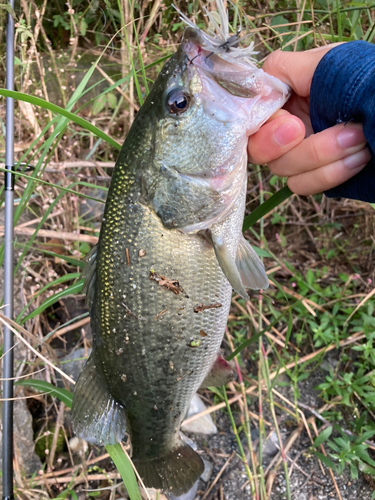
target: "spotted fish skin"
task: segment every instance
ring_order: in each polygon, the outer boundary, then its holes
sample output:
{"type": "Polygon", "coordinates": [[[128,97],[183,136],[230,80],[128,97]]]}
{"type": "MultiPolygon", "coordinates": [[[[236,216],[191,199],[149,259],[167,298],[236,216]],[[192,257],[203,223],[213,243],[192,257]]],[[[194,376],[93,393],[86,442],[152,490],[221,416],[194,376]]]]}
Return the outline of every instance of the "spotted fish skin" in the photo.
{"type": "MultiPolygon", "coordinates": [[[[209,75],[202,65],[202,49],[193,38],[187,37],[179,50],[165,65],[134,122],[116,163],[106,204],[98,246],[87,267],[85,288],[91,307],[91,325],[93,333],[93,352],[76,385],[72,411],[74,431],[77,435],[97,444],[112,444],[121,440],[127,431],[131,437],[134,463],[146,485],[181,495],[188,491],[203,471],[203,464],[198,454],[180,440],[179,429],[192,398],[215,363],[225,330],[233,287],[247,298],[245,287],[264,288],[268,282],[263,266],[241,234],[245,206],[247,167],[246,147],[249,134],[285,101],[285,94],[271,87],[255,97],[234,96],[211,76],[219,62],[213,59],[209,75]],[[239,247],[250,264],[242,267],[237,263],[239,247]],[[268,115],[264,111],[265,103],[271,104],[268,115]],[[194,56],[199,55],[196,67],[192,62],[194,56]]],[[[220,72],[220,80],[230,81],[232,77],[220,72]]]]}

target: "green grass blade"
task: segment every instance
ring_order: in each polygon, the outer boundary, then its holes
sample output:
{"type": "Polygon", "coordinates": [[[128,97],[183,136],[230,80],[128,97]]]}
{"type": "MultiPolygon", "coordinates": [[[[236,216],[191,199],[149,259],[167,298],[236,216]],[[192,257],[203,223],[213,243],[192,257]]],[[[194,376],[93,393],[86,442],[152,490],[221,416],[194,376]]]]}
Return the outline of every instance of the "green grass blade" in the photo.
{"type": "Polygon", "coordinates": [[[248,339],[241,343],[239,347],[228,356],[226,358],[227,362],[231,360],[236,356],[246,347],[257,340],[265,333],[279,322],[282,317],[287,313],[289,309],[291,309],[296,304],[293,304],[293,306],[291,306],[280,314],[274,322],[270,323],[267,327],[260,332],[254,335],[249,339],[248,339]]]}
{"type": "Polygon", "coordinates": [[[83,286],[83,279],[76,283],[57,293],[48,298],[36,309],[23,318],[22,323],[24,323],[28,320],[31,319],[41,313],[46,309],[52,305],[57,302],[62,298],[66,296],[76,294],[80,292],[83,286]]]}
{"type": "Polygon", "coordinates": [[[56,387],[48,382],[40,380],[30,379],[26,380],[24,379],[16,382],[15,385],[20,386],[31,387],[39,391],[44,392],[49,392],[51,396],[57,397],[67,406],[71,409],[73,398],[73,394],[69,391],[65,389],[56,387]]]}
{"type": "Polygon", "coordinates": [[[115,445],[106,445],[106,450],[110,455],[124,482],[126,486],[128,494],[129,494],[130,500],[142,500],[139,490],[136,478],[134,471],[130,462],[126,456],[119,443],[115,445]]]}
{"type": "Polygon", "coordinates": [[[58,258],[74,266],[76,266],[80,268],[80,269],[84,269],[85,265],[86,265],[84,261],[83,260],[79,260],[72,257],[60,254],[41,248],[37,248],[31,247],[50,256],[56,258],[58,258]]]}
{"type": "MultiPolygon", "coordinates": [[[[64,193],[69,193],[88,199],[105,204],[105,201],[99,198],[92,197],[78,191],[74,191],[73,189],[69,188],[46,181],[43,180],[37,177],[31,177],[30,175],[19,173],[17,173],[17,176],[22,178],[31,179],[35,181],[56,189],[64,191],[64,193]]],[[[78,185],[83,185],[83,186],[87,185],[100,190],[108,191],[108,188],[107,188],[92,184],[80,182],[71,184],[71,186],[78,185]]],[[[0,172],[6,172],[5,168],[0,167],[0,172]]]]}
{"type": "Polygon", "coordinates": [[[121,149],[121,145],[101,130],[88,121],[61,107],[34,96],[31,96],[20,92],[0,89],[0,96],[8,97],[30,103],[41,107],[63,116],[74,122],[104,140],[113,147],[119,150],[121,149]]]}
{"type": "Polygon", "coordinates": [[[33,296],[30,302],[26,305],[25,306],[17,317],[16,320],[18,322],[22,325],[25,321],[26,320],[21,320],[22,316],[28,309],[36,298],[53,286],[57,285],[64,282],[77,279],[80,277],[80,273],[68,273],[53,281],[44,286],[43,288],[38,291],[38,293],[33,296]]]}
{"type": "Polygon", "coordinates": [[[244,219],[243,227],[243,231],[246,231],[248,229],[260,219],[267,214],[277,206],[279,205],[294,193],[286,186],[280,190],[273,195],[266,201],[244,219]]]}

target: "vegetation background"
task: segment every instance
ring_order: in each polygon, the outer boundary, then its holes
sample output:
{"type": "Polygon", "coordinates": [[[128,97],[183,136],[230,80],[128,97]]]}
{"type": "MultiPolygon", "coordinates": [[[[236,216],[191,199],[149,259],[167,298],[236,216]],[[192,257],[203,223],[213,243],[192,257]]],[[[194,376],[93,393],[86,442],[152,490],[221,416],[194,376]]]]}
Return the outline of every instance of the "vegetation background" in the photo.
{"type": "MultiPolygon", "coordinates": [[[[17,498],[141,498],[124,447],[108,450],[122,476],[104,451],[71,439],[70,410],[72,383],[61,371],[74,379],[90,347],[89,317],[81,291],[82,260],[98,239],[103,204],[118,151],[145,96],[166,59],[177,49],[184,27],[170,1],[84,0],[19,0],[15,6],[16,90],[15,142],[17,165],[15,223],[15,269],[16,413],[15,472],[17,498]],[[38,458],[28,452],[34,442],[38,458]]],[[[306,499],[333,497],[343,499],[351,497],[375,498],[375,413],[374,221],[374,206],[348,200],[330,200],[321,195],[306,197],[276,197],[264,208],[265,216],[257,222],[249,218],[246,236],[257,246],[274,284],[265,295],[253,294],[249,303],[234,295],[223,351],[238,372],[238,379],[225,388],[202,393],[220,430],[220,439],[197,439],[201,452],[214,463],[213,475],[207,483],[201,482],[197,495],[199,499],[284,498],[306,499]],[[271,439],[276,448],[269,462],[264,456],[271,439]]],[[[304,50],[333,42],[363,39],[373,43],[375,32],[375,3],[334,0],[239,1],[228,4],[233,30],[241,17],[243,33],[253,33],[259,62],[272,50],[304,50]]],[[[271,175],[265,166],[249,166],[248,214],[284,187],[284,180],[271,175]]],[[[202,1],[176,1],[176,5],[202,28],[207,27],[202,1]]],[[[5,87],[5,31],[8,3],[0,1],[0,86],[5,87]]],[[[5,99],[0,102],[0,169],[4,169],[5,99]]],[[[1,187],[1,215],[3,219],[3,191],[1,187]]]]}

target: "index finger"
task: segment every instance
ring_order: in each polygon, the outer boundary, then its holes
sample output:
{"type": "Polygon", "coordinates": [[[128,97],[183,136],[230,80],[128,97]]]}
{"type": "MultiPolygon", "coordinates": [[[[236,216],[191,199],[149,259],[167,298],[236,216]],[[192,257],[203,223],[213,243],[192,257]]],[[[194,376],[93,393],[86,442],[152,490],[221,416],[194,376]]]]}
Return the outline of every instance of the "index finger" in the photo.
{"type": "Polygon", "coordinates": [[[310,94],[310,88],[313,75],[317,66],[324,55],[331,49],[340,44],[336,43],[328,46],[318,48],[303,52],[284,52],[280,50],[271,53],[266,59],[262,69],[266,72],[286,83],[299,95],[307,98],[310,94]]]}

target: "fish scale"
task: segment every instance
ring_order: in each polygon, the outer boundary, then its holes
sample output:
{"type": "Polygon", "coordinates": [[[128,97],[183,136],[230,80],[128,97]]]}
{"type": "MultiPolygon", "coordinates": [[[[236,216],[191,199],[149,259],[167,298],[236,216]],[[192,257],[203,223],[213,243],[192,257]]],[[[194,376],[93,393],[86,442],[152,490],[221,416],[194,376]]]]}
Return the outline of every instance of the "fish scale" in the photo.
{"type": "Polygon", "coordinates": [[[248,136],[285,102],[289,88],[247,63],[230,60],[230,51],[222,56],[206,51],[199,30],[189,28],[178,52],[167,62],[137,115],[120,153],[111,181],[98,246],[89,257],[84,288],[91,307],[91,324],[93,335],[93,351],[76,385],[72,409],[73,429],[78,436],[100,445],[117,443],[127,431],[131,437],[134,463],[145,485],[180,495],[186,493],[204,470],[200,456],[179,438],[179,429],[194,394],[202,385],[227,383],[233,376],[228,363],[218,356],[228,317],[232,288],[247,300],[247,288],[259,289],[268,287],[268,279],[261,261],[242,234],[246,193],[248,136]],[[240,76],[233,70],[240,67],[240,76]],[[240,88],[240,96],[233,95],[240,88]]]}
{"type": "MultiPolygon", "coordinates": [[[[112,269],[122,265],[122,273],[107,283],[109,290],[117,289],[127,292],[109,301],[109,311],[107,302],[112,292],[97,290],[97,310],[108,310],[110,321],[106,323],[97,312],[92,321],[93,330],[100,330],[104,332],[101,342],[100,359],[112,368],[108,383],[111,393],[126,407],[133,403],[135,391],[142,402],[141,414],[130,409],[129,414],[140,428],[140,433],[131,425],[131,432],[140,436],[141,442],[136,445],[148,453],[146,446],[151,437],[155,445],[163,449],[165,440],[170,444],[170,435],[161,432],[155,437],[155,428],[160,420],[158,413],[164,409],[162,423],[168,429],[172,423],[176,440],[179,427],[188,407],[190,400],[216,357],[224,331],[230,303],[231,287],[225,280],[212,248],[200,235],[185,235],[177,230],[167,231],[156,216],[146,207],[139,203],[135,214],[124,219],[121,235],[108,233],[109,237],[104,238],[98,253],[98,274],[100,283],[101,266],[109,268],[104,255],[109,251],[114,255],[112,269]],[[178,280],[184,291],[177,295],[150,279],[151,269],[163,276],[178,280]],[[210,305],[220,301],[222,307],[196,313],[193,308],[198,304],[210,305]],[[124,260],[124,252],[111,252],[111,245],[129,249],[130,266],[120,262],[124,260]],[[196,348],[188,347],[192,339],[199,339],[200,345],[196,348]],[[149,424],[151,435],[144,431],[145,421],[149,424]],[[170,361],[172,361],[174,377],[170,378],[170,361]],[[206,333],[208,337],[200,338],[199,334],[200,329],[206,333]],[[145,250],[145,257],[139,257],[139,249],[145,250]],[[122,375],[126,375],[126,382],[119,382],[122,375]],[[156,317],[163,310],[168,310],[162,316],[156,317]],[[164,385],[162,391],[157,390],[160,384],[164,385]],[[163,355],[167,348],[170,356],[163,355]]],[[[116,190],[109,198],[105,219],[110,221],[111,207],[116,205],[117,195],[116,190]]],[[[238,219],[236,208],[227,223],[238,235],[238,229],[232,218],[238,219]]],[[[238,208],[243,210],[243,198],[238,208]]]]}

